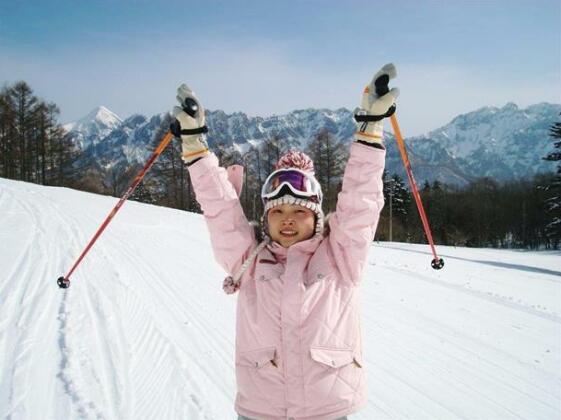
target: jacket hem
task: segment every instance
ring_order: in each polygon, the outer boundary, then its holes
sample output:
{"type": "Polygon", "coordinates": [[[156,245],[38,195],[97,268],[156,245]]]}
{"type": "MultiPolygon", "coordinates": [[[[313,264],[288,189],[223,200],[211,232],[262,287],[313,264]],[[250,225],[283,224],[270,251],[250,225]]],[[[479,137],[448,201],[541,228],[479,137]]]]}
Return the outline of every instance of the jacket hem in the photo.
{"type": "Polygon", "coordinates": [[[235,407],[236,412],[241,415],[256,420],[286,420],[290,419],[299,420],[333,420],[353,414],[362,409],[367,405],[367,398],[365,396],[349,407],[332,412],[319,415],[306,416],[302,417],[300,416],[274,415],[259,413],[243,408],[236,403],[235,407]]]}

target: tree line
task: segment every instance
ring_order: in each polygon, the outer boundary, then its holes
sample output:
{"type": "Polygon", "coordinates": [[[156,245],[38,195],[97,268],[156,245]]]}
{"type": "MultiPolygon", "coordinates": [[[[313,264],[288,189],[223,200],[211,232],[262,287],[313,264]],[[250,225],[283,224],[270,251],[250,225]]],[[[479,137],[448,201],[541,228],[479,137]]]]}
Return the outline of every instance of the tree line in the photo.
{"type": "MultiPolygon", "coordinates": [[[[551,193],[543,186],[551,185],[555,178],[555,174],[538,174],[529,179],[522,179],[501,183],[487,177],[480,178],[461,188],[435,181],[431,184],[425,182],[420,188],[420,195],[431,229],[435,243],[445,245],[476,247],[546,249],[559,249],[560,235],[550,230],[549,226],[552,219],[548,211],[547,201],[551,193]]],[[[394,183],[387,182],[385,190],[386,204],[382,212],[376,239],[385,241],[390,239],[390,228],[393,241],[420,243],[427,242],[416,204],[399,176],[393,175],[394,183]],[[389,215],[391,207],[393,211],[391,222],[389,215]],[[393,188],[393,194],[389,192],[393,188]]]]}
{"type": "Polygon", "coordinates": [[[36,183],[46,185],[67,185],[73,170],[72,164],[77,156],[78,151],[68,135],[57,121],[60,111],[56,104],[50,102],[46,102],[34,95],[32,90],[27,83],[21,81],[9,86],[4,86],[0,92],[0,177],[36,183]]]}
{"type": "MultiPolygon", "coordinates": [[[[530,178],[501,183],[489,178],[481,178],[462,188],[436,181],[419,186],[422,199],[436,244],[479,247],[540,248],[558,249],[561,241],[561,163],[556,173],[540,174],[530,178]]],[[[126,166],[115,166],[105,169],[79,158],[79,151],[71,134],[66,132],[57,121],[60,111],[56,105],[37,98],[25,82],[18,82],[11,86],[5,86],[0,92],[0,177],[48,185],[68,186],[77,189],[120,197],[130,184],[142,165],[126,166]]],[[[244,165],[244,186],[239,198],[248,220],[259,221],[264,210],[260,197],[260,187],[282,154],[292,148],[301,148],[293,141],[273,136],[254,146],[250,145],[242,151],[219,143],[211,147],[223,167],[235,164],[244,165]]],[[[201,212],[186,168],[180,157],[181,151],[180,141],[174,140],[162,154],[131,198],[142,202],[195,212],[201,212]]],[[[386,203],[379,222],[376,239],[418,243],[427,242],[417,209],[408,187],[398,175],[384,172],[384,195],[386,203]]],[[[323,128],[310,140],[304,150],[314,160],[316,176],[324,192],[324,210],[326,214],[335,210],[345,166],[348,159],[348,143],[336,138],[323,128]]],[[[554,142],[554,151],[543,159],[553,161],[561,161],[561,122],[551,126],[551,137],[554,142]]],[[[151,147],[155,148],[169,127],[169,117],[163,121],[151,142],[151,147]]]]}

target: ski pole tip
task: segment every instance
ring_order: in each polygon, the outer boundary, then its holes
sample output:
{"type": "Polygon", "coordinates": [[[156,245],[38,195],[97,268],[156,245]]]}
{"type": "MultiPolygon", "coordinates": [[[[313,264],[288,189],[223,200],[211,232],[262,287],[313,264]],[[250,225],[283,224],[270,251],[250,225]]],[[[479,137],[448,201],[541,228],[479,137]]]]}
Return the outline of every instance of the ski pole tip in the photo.
{"type": "Polygon", "coordinates": [[[442,258],[436,259],[438,258],[436,258],[431,261],[431,265],[433,269],[439,270],[439,269],[443,268],[444,264],[444,262],[442,258]]]}
{"type": "Polygon", "coordinates": [[[60,289],[65,289],[69,288],[70,284],[70,280],[65,278],[63,277],[65,276],[62,276],[57,279],[57,283],[60,289]]]}

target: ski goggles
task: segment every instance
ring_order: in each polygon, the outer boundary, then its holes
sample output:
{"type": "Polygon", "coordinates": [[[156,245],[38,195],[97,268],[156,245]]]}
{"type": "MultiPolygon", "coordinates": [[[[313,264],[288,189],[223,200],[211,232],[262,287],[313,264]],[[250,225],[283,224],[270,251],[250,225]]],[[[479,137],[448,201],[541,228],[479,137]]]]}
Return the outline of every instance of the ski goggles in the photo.
{"type": "Polygon", "coordinates": [[[314,176],[298,169],[290,168],[276,170],[268,177],[263,185],[261,195],[262,199],[271,199],[277,196],[286,185],[295,196],[308,198],[309,197],[316,197],[320,203],[322,199],[322,193],[320,185],[314,176]]]}

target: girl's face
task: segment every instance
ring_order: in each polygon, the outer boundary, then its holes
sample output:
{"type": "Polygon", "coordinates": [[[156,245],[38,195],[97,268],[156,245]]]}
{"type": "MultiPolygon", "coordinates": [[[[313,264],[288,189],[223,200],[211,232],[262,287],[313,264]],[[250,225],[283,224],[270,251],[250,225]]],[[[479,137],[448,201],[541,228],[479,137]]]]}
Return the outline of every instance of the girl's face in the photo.
{"type": "Polygon", "coordinates": [[[315,226],[315,215],[313,211],[305,207],[291,204],[282,204],[269,210],[267,215],[268,221],[269,235],[273,241],[277,242],[286,248],[298,242],[311,238],[314,232],[315,226]]]}

